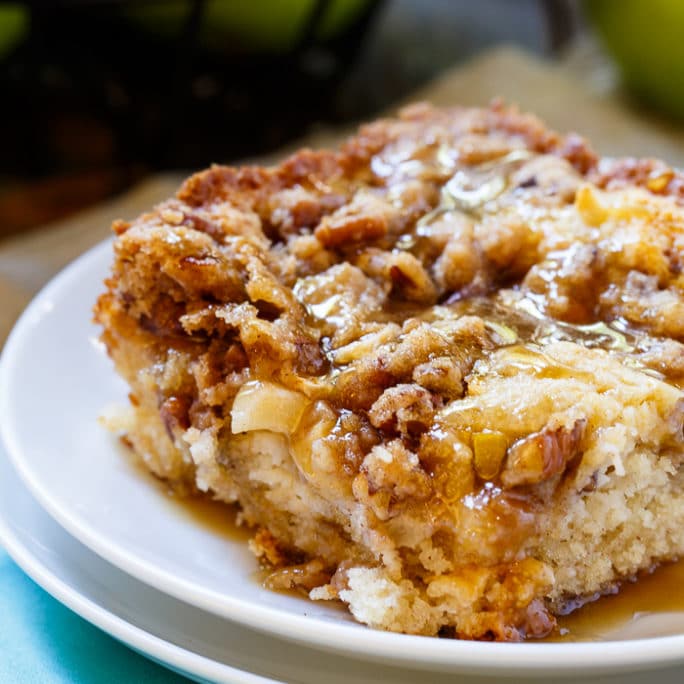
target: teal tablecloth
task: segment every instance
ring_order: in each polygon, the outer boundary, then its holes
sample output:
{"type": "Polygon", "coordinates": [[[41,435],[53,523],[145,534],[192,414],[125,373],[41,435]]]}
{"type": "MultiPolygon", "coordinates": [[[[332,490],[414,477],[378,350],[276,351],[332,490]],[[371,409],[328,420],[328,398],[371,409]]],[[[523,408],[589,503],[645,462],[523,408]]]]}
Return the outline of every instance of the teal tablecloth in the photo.
{"type": "Polygon", "coordinates": [[[156,684],[186,684],[190,681],[159,666],[134,652],[91,625],[52,598],[21,571],[0,547],[0,682],[10,684],[156,684]]]}

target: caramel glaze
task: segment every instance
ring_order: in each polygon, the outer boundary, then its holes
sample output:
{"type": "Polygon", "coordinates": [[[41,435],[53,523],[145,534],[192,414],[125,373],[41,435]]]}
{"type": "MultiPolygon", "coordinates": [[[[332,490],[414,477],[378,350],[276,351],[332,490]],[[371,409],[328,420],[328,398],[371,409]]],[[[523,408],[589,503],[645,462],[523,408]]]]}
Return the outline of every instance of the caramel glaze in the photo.
{"type": "MultiPolygon", "coordinates": [[[[682,623],[684,623],[684,593],[680,590],[684,582],[684,560],[665,564],[633,581],[625,581],[616,593],[602,596],[567,615],[557,617],[557,628],[542,641],[549,642],[582,642],[612,640],[614,633],[619,638],[618,631],[645,615],[678,612],[682,613],[682,623]]],[[[268,578],[273,569],[261,568],[252,574],[255,581],[268,587],[268,578]]],[[[295,598],[304,598],[308,595],[301,589],[275,589],[269,586],[269,590],[295,598]]]]}
{"type": "Polygon", "coordinates": [[[243,543],[249,540],[254,535],[254,530],[246,526],[237,525],[237,517],[239,510],[236,505],[231,505],[201,496],[186,496],[184,497],[174,497],[174,501],[182,512],[186,516],[195,524],[218,536],[243,543]]]}
{"type": "Polygon", "coordinates": [[[548,638],[549,641],[590,641],[610,639],[612,633],[645,614],[672,612],[684,612],[684,593],[682,589],[684,582],[684,559],[677,562],[664,564],[649,574],[642,575],[635,581],[624,582],[617,593],[605,596],[588,604],[568,615],[559,617],[557,631],[548,638]]]}
{"type": "MultiPolygon", "coordinates": [[[[558,617],[558,627],[545,641],[558,642],[592,641],[610,639],[612,633],[644,614],[679,611],[684,612],[684,564],[684,560],[662,565],[649,574],[642,575],[635,581],[624,582],[617,593],[601,597],[597,600],[586,604],[568,615],[558,617]]],[[[239,527],[236,523],[236,510],[221,503],[198,497],[174,498],[180,510],[196,524],[224,538],[243,542],[251,537],[252,532],[247,527],[239,527]]],[[[263,584],[272,569],[259,569],[253,575],[255,581],[263,584]]],[[[306,595],[304,591],[277,589],[278,593],[301,598],[306,595]]]]}
{"type": "Polygon", "coordinates": [[[119,441],[117,448],[122,452],[122,457],[137,473],[138,477],[148,482],[151,488],[173,512],[190,520],[193,524],[227,540],[236,541],[244,544],[254,535],[254,530],[247,526],[238,524],[239,507],[235,504],[231,504],[211,499],[202,494],[184,494],[170,488],[166,482],[154,476],[136,455],[125,439],[119,441]]]}
{"type": "MultiPolygon", "coordinates": [[[[660,566],[651,573],[640,576],[637,581],[623,582],[617,593],[600,597],[569,614],[558,618],[558,628],[545,640],[560,642],[591,641],[611,638],[610,634],[644,614],[679,611],[684,612],[684,560],[660,566]]],[[[138,461],[129,449],[122,445],[122,451],[127,452],[128,460],[161,496],[181,514],[200,527],[224,539],[245,543],[253,534],[253,529],[237,524],[238,508],[203,496],[181,496],[169,490],[165,483],[155,478],[138,461]]],[[[264,583],[272,569],[261,568],[253,573],[254,581],[264,583]]],[[[278,589],[279,593],[300,598],[305,595],[302,591],[278,589]]]]}

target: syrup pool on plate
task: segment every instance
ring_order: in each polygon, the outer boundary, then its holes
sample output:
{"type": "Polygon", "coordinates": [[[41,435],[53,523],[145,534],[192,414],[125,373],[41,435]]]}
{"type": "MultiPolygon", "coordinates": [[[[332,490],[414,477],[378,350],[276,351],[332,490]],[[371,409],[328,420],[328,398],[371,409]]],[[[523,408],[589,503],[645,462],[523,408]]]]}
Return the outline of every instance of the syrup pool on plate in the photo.
{"type": "Polygon", "coordinates": [[[674,563],[665,564],[657,568],[651,573],[640,577],[635,582],[624,582],[616,594],[604,596],[566,616],[560,617],[558,621],[560,633],[552,636],[549,640],[558,641],[588,641],[645,636],[653,636],[646,627],[645,621],[654,614],[669,614],[672,619],[667,622],[673,628],[671,634],[681,633],[684,629],[684,559],[674,563]],[[642,630],[640,622],[645,622],[642,630]]]}
{"type": "MultiPolygon", "coordinates": [[[[651,573],[642,575],[635,581],[623,582],[617,593],[603,596],[558,619],[558,628],[545,640],[565,642],[594,641],[651,636],[661,636],[684,633],[684,559],[658,567],[651,573]],[[648,623],[651,616],[659,617],[655,629],[648,623]]],[[[237,524],[237,506],[199,496],[182,496],[171,492],[163,482],[153,477],[126,445],[119,442],[118,448],[124,458],[170,507],[200,528],[226,540],[246,544],[254,533],[254,529],[237,524]]],[[[270,570],[260,568],[255,558],[254,581],[266,585],[270,570]]],[[[301,598],[305,595],[301,591],[277,589],[277,592],[301,598]]]]}

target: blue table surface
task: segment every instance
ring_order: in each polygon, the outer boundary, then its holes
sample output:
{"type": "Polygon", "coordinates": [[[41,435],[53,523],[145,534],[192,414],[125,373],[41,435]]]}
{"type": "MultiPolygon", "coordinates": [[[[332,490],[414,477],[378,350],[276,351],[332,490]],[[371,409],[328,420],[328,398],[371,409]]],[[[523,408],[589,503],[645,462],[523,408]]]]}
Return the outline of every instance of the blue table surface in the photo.
{"type": "Polygon", "coordinates": [[[106,684],[143,683],[187,684],[190,680],[175,674],[139,655],[84,620],[54,599],[30,579],[0,547],[0,683],[61,684],[71,683],[106,684]]]}

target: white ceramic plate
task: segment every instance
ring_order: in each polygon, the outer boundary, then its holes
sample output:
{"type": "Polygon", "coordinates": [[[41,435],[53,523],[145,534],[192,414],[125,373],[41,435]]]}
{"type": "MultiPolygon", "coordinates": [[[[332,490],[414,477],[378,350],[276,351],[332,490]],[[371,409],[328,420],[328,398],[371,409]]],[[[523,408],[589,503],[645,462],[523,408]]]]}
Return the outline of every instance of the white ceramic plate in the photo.
{"type": "MultiPolygon", "coordinates": [[[[178,601],[139,582],[102,560],[68,534],[53,521],[28,493],[0,448],[0,544],[33,579],[56,598],[87,620],[137,651],[182,674],[196,679],[235,684],[274,684],[281,681],[302,684],[411,684],[425,680],[426,674],[412,669],[399,669],[346,658],[303,647],[253,631],[178,601]]],[[[674,684],[681,681],[682,669],[666,671],[658,684],[674,684]]],[[[453,677],[433,673],[429,676],[430,684],[446,684],[453,681],[453,677]]],[[[459,678],[459,684],[493,684],[498,680],[459,678]]],[[[644,678],[629,677],[620,684],[644,684],[644,678]]]]}
{"type": "MultiPolygon", "coordinates": [[[[303,684],[414,684],[429,678],[430,684],[453,684],[454,678],[446,674],[429,674],[412,669],[382,666],[333,655],[302,647],[255,632],[173,599],[133,579],[102,560],[62,530],[33,499],[20,481],[0,448],[0,543],[35,581],[56,598],[90,622],[147,657],[193,679],[236,684],[273,684],[280,682],[303,684]]],[[[658,671],[658,684],[681,684],[684,668],[658,671]]],[[[650,672],[622,675],[619,684],[647,684],[653,676],[650,672]]],[[[501,679],[458,677],[459,684],[500,684],[501,679]]],[[[530,680],[506,679],[507,684],[520,684],[530,680]]],[[[582,677],[582,684],[592,684],[592,680],[582,677]]]]}
{"type": "Polygon", "coordinates": [[[111,259],[109,242],[83,255],[52,281],[27,308],[7,342],[0,365],[0,425],[11,460],[35,497],[68,532],[101,556],[139,580],[187,603],[258,629],[311,646],[378,661],[460,673],[527,675],[616,672],[684,662],[684,633],[645,640],[568,644],[535,643],[525,644],[474,643],[383,633],[355,624],[338,607],[265,591],[254,578],[255,564],[243,543],[230,541],[194,523],[135,470],[96,421],[105,406],[125,401],[126,388],[114,373],[97,339],[98,331],[91,323],[90,311],[111,259]]]}

